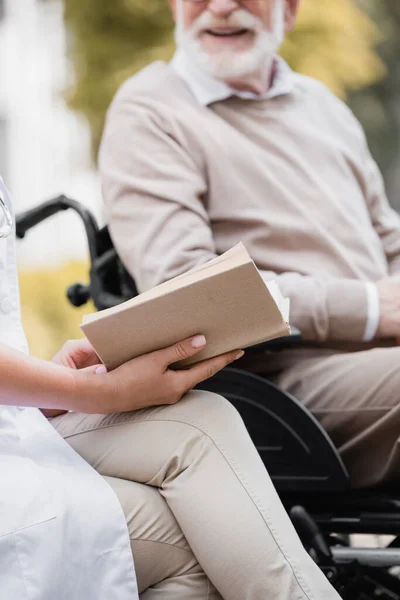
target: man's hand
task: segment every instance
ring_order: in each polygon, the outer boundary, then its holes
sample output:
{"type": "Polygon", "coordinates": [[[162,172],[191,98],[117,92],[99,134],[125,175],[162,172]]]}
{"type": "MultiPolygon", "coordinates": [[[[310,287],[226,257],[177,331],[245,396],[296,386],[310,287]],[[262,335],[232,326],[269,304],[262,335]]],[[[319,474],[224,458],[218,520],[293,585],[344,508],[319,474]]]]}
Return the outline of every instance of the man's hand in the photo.
{"type": "Polygon", "coordinates": [[[237,350],[202,362],[190,368],[183,370],[173,370],[169,367],[177,362],[195,355],[205,348],[206,341],[203,335],[183,341],[165,349],[141,356],[128,362],[108,374],[104,367],[96,370],[104,372],[94,375],[86,371],[81,373],[85,378],[82,388],[84,395],[78,402],[83,412],[92,413],[110,413],[131,411],[157,405],[165,405],[177,403],[187,392],[201,382],[209,378],[235,360],[243,356],[243,352],[237,350]]]}
{"type": "Polygon", "coordinates": [[[400,338],[400,279],[397,277],[388,277],[378,282],[377,285],[380,301],[380,320],[377,332],[377,338],[400,338]]]}

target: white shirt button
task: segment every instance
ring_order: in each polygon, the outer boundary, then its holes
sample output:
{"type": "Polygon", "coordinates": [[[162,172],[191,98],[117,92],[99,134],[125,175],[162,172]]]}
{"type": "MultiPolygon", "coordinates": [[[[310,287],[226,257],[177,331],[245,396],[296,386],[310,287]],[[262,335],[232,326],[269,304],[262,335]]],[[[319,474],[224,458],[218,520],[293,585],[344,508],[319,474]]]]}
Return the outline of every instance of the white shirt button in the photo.
{"type": "Polygon", "coordinates": [[[5,314],[6,314],[10,313],[13,309],[14,307],[14,303],[10,297],[6,297],[1,300],[0,307],[1,311],[5,314]]]}

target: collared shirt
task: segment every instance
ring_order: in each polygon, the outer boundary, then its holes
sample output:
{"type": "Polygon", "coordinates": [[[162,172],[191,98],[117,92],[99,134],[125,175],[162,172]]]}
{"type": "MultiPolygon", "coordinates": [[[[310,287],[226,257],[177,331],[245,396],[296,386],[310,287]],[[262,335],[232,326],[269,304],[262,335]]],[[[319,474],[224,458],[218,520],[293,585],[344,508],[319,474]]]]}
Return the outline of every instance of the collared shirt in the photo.
{"type": "MultiPolygon", "coordinates": [[[[286,94],[290,94],[293,90],[296,75],[289,66],[281,57],[277,56],[275,60],[275,71],[270,89],[263,94],[256,94],[250,91],[236,90],[224,82],[212,77],[198,68],[182,49],[178,49],[171,61],[171,65],[180,77],[184,80],[199,104],[206,106],[222,101],[234,96],[250,100],[259,100],[272,99],[286,94]]],[[[368,342],[374,339],[380,320],[380,301],[377,286],[369,281],[366,285],[368,309],[368,317],[364,334],[363,341],[368,342]]]]}
{"type": "Polygon", "coordinates": [[[182,49],[178,49],[171,62],[171,65],[188,86],[196,99],[202,106],[207,106],[215,102],[222,101],[235,95],[241,98],[258,100],[271,99],[285,94],[289,94],[293,90],[295,74],[288,65],[282,58],[277,56],[275,60],[276,67],[271,87],[266,93],[259,95],[249,91],[236,90],[228,85],[224,82],[216,79],[205,73],[195,65],[193,63],[182,49]]]}

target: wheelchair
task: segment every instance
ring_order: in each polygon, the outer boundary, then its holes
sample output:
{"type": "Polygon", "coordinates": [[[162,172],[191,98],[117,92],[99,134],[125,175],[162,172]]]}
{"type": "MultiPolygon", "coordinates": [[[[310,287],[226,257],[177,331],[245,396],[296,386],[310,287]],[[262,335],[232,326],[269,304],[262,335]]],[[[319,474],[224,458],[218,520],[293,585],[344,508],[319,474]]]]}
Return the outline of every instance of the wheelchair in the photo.
{"type": "MultiPolygon", "coordinates": [[[[400,490],[386,488],[352,490],[345,466],[328,435],[311,413],[294,398],[266,379],[238,368],[228,367],[198,387],[217,393],[228,399],[238,410],[305,547],[340,594],[346,600],[389,600],[400,599],[400,490]],[[393,538],[388,546],[376,548],[351,547],[351,536],[355,534],[389,535],[393,538]]],[[[21,240],[30,229],[60,211],[73,210],[80,216],[85,228],[90,259],[89,280],[87,284],[75,283],[67,289],[67,296],[73,307],[81,306],[92,300],[97,310],[107,309],[138,294],[135,283],[122,264],[112,243],[107,227],[100,228],[90,211],[79,202],[62,195],[18,215],[16,219],[16,235],[21,240]]],[[[298,331],[294,335],[250,348],[247,352],[275,352],[300,343],[300,335],[298,331]]]]}

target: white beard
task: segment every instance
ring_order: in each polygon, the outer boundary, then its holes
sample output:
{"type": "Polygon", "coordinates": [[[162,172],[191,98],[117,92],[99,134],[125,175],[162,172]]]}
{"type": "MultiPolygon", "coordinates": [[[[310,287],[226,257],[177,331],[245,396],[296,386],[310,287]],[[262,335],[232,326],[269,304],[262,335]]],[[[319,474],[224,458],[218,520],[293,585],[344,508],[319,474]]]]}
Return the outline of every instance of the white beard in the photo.
{"type": "Polygon", "coordinates": [[[217,79],[224,80],[236,79],[253,74],[270,66],[283,39],[284,19],[283,0],[276,0],[274,14],[272,31],[267,30],[262,22],[258,18],[242,8],[234,12],[229,19],[217,19],[207,11],[203,12],[190,29],[184,31],[181,7],[178,6],[178,18],[175,33],[177,45],[182,48],[190,59],[204,72],[217,79]],[[229,26],[248,29],[254,31],[255,39],[253,47],[248,50],[241,51],[226,49],[214,54],[208,53],[204,50],[198,36],[199,32],[218,26],[229,26]]]}

